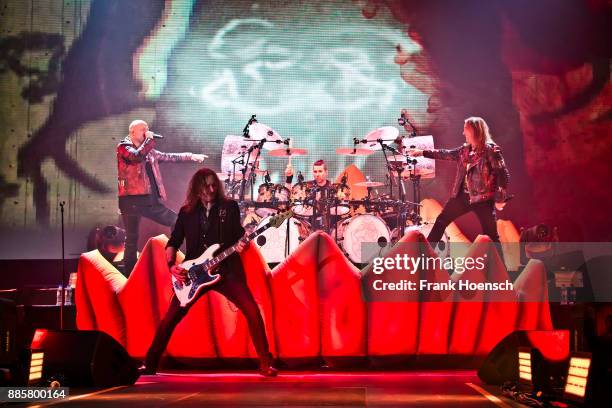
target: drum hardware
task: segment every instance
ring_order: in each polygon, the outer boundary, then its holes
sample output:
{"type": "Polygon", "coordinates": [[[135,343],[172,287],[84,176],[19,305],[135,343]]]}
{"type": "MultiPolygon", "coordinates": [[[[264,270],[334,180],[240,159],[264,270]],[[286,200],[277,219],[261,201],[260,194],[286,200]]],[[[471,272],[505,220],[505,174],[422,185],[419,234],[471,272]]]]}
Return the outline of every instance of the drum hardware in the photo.
{"type": "Polygon", "coordinates": [[[289,139],[283,140],[277,132],[268,126],[253,120],[248,126],[248,131],[244,141],[253,144],[244,152],[234,160],[243,160],[246,155],[246,163],[241,170],[242,176],[239,196],[241,201],[244,200],[247,180],[246,173],[250,166],[251,169],[249,180],[251,193],[251,197],[253,197],[255,180],[255,173],[253,173],[260,157],[262,149],[269,150],[278,149],[278,144],[289,144],[289,139]],[[251,161],[251,155],[255,150],[255,160],[251,161]]]}
{"type": "MultiPolygon", "coordinates": [[[[341,183],[319,186],[311,182],[305,183],[302,173],[298,172],[297,183],[289,188],[281,184],[272,183],[267,172],[258,168],[258,162],[262,149],[268,150],[268,157],[287,157],[289,166],[293,157],[304,156],[308,153],[306,149],[293,148],[290,139],[283,140],[274,130],[254,120],[249,126],[249,134],[245,141],[251,143],[232,163],[242,165],[239,171],[228,172],[219,176],[225,181],[228,191],[234,192],[240,187],[239,200],[242,214],[251,214],[259,222],[283,208],[291,206],[296,216],[277,231],[282,237],[275,240],[276,244],[264,236],[259,244],[263,252],[277,251],[276,255],[265,256],[268,262],[282,261],[306,236],[295,232],[295,225],[308,225],[308,231],[321,230],[330,233],[350,260],[359,263],[366,260],[360,250],[361,242],[378,242],[381,247],[392,241],[399,239],[412,224],[420,225],[420,179],[435,174],[425,162],[421,167],[416,160],[403,153],[408,144],[406,140],[398,138],[399,131],[392,127],[383,127],[370,132],[362,140],[355,138],[353,148],[336,148],[336,154],[355,156],[369,156],[378,150],[382,151],[388,170],[386,176],[388,184],[370,180],[367,176],[366,181],[354,184],[368,189],[368,195],[362,200],[352,200],[345,173],[341,183]],[[406,201],[406,188],[404,181],[412,182],[415,202],[406,201]],[[254,200],[255,176],[264,174],[264,183],[258,185],[258,200],[254,200]],[[393,198],[395,179],[399,182],[397,200],[393,198]],[[250,184],[251,193],[250,198],[245,197],[246,183],[250,184]],[[389,193],[374,194],[380,186],[389,193]],[[366,213],[353,215],[355,210],[362,211],[362,207],[366,213]],[[393,142],[400,148],[392,147],[393,142]],[[387,233],[381,233],[386,227],[387,233]]],[[[253,218],[248,225],[254,225],[253,218]]]]}
{"type": "MultiPolygon", "coordinates": [[[[301,219],[291,217],[284,221],[278,229],[268,229],[258,237],[255,242],[267,263],[280,263],[299,246],[299,244],[309,236],[310,232],[310,227],[309,223],[301,219]]],[[[258,227],[264,225],[271,218],[268,216],[259,222],[258,227]]]]}

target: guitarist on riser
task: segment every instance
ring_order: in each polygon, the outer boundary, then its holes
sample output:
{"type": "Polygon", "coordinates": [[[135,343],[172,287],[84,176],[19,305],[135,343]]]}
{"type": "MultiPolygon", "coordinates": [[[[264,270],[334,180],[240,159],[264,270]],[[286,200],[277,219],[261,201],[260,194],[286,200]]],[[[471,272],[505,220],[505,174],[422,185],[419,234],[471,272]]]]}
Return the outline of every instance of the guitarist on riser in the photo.
{"type": "MultiPolygon", "coordinates": [[[[178,218],[166,247],[166,256],[171,274],[181,282],[187,281],[187,270],[175,264],[177,251],[185,239],[186,242],[186,259],[195,259],[208,247],[217,243],[221,244],[221,251],[237,243],[244,235],[244,230],[241,225],[239,208],[236,202],[225,197],[223,185],[214,171],[204,167],[195,173],[190,181],[186,201],[179,213],[178,218]]],[[[236,305],[246,318],[253,343],[260,360],[259,373],[264,376],[275,376],[278,372],[272,365],[272,359],[261,314],[252,294],[247,285],[244,269],[239,255],[234,253],[221,263],[215,273],[219,273],[222,277],[216,284],[200,291],[197,296],[198,298],[211,289],[219,292],[236,305]]],[[[152,343],[147,353],[144,366],[140,370],[141,374],[155,374],[161,356],[165,349],[175,328],[197,299],[185,306],[181,307],[177,297],[173,296],[169,308],[157,329],[152,343]]],[[[236,250],[239,253],[247,247],[247,243],[240,241],[236,250]]]]}

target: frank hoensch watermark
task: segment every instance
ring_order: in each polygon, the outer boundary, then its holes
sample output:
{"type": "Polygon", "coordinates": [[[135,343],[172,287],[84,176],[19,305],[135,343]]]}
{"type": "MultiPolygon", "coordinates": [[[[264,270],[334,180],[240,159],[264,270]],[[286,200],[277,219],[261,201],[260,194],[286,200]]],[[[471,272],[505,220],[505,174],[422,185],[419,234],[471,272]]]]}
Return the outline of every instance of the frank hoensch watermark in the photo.
{"type": "Polygon", "coordinates": [[[453,281],[449,279],[447,282],[430,282],[426,280],[419,280],[418,282],[407,280],[402,280],[395,282],[386,282],[381,279],[373,280],[373,289],[379,291],[383,291],[387,290],[392,291],[398,290],[403,291],[407,290],[410,291],[479,291],[509,291],[514,290],[513,283],[507,280],[504,282],[474,282],[467,280],[463,280],[453,281]]]}
{"type": "Polygon", "coordinates": [[[417,291],[424,292],[447,291],[514,291],[514,284],[508,280],[497,282],[486,282],[481,279],[474,281],[467,279],[448,279],[444,281],[430,281],[426,279],[397,279],[397,274],[406,274],[412,277],[418,270],[441,270],[454,271],[456,277],[467,271],[482,271],[481,278],[486,275],[487,261],[487,254],[477,257],[442,257],[421,255],[416,257],[405,254],[397,254],[388,257],[380,256],[371,259],[371,271],[376,276],[371,279],[371,288],[375,291],[417,291]],[[382,275],[392,271],[394,272],[393,280],[385,280],[382,275]]]}

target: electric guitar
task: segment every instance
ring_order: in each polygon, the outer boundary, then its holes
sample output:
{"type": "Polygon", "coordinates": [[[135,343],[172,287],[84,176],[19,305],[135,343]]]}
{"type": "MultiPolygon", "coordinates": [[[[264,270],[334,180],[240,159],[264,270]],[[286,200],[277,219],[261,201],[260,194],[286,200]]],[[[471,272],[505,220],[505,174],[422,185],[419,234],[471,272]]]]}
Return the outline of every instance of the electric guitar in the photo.
{"type": "MultiPolygon", "coordinates": [[[[198,258],[182,262],[179,266],[188,271],[186,281],[182,282],[172,275],[172,285],[181,307],[185,307],[193,301],[201,290],[216,283],[222,276],[217,273],[212,273],[215,268],[224,260],[235,252],[238,245],[237,243],[218,254],[214,254],[219,248],[220,244],[215,244],[207,248],[198,258]]],[[[292,211],[287,211],[273,216],[267,224],[259,228],[241,240],[247,243],[271,227],[277,228],[287,219],[294,215],[292,211]]]]}

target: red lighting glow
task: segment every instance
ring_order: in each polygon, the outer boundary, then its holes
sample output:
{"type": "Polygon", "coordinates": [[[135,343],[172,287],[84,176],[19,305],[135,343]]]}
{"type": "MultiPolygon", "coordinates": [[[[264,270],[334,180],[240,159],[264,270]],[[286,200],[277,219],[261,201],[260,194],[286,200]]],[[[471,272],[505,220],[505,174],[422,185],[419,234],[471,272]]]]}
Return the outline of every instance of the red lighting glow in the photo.
{"type": "Polygon", "coordinates": [[[47,334],[47,330],[45,329],[36,329],[31,343],[31,349],[39,349],[41,346],[43,341],[47,334]]]}

